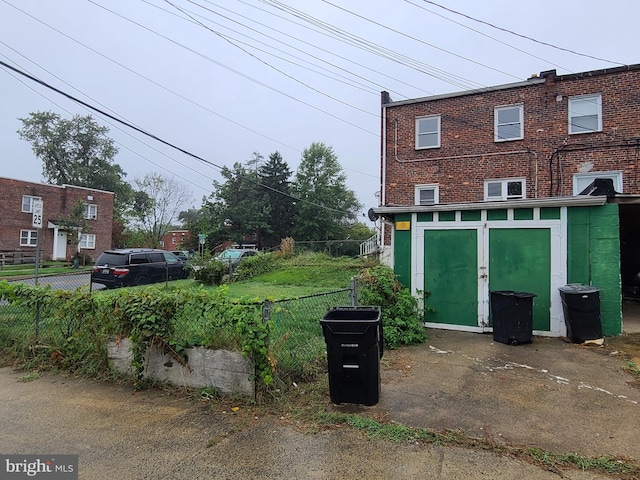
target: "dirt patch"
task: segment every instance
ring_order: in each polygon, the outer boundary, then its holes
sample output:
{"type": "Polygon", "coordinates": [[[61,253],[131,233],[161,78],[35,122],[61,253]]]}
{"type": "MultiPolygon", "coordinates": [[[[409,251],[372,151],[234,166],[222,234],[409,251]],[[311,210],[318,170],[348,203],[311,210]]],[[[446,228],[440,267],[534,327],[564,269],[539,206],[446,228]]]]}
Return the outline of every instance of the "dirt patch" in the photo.
{"type": "Polygon", "coordinates": [[[640,333],[635,333],[631,334],[625,334],[615,337],[606,337],[604,347],[611,352],[617,352],[637,364],[640,360],[640,333]]]}

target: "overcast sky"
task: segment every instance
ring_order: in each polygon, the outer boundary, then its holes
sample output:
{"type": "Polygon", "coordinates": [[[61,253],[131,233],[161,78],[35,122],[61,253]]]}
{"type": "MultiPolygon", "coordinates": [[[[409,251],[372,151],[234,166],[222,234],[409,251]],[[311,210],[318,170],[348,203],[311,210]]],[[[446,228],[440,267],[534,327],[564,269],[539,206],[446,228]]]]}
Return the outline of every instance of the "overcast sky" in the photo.
{"type": "MultiPolygon", "coordinates": [[[[540,71],[556,69],[560,75],[638,63],[640,2],[636,0],[541,0],[517,3],[510,0],[235,0],[0,0],[0,60],[220,167],[250,160],[256,151],[266,158],[277,149],[294,172],[304,149],[316,141],[332,146],[347,176],[347,183],[364,205],[363,211],[378,204],[380,149],[380,92],[387,89],[394,101],[521,81],[540,71]]],[[[212,191],[212,180],[221,180],[219,169],[165,146],[0,66],[0,176],[42,182],[41,161],[33,156],[28,142],[19,139],[20,118],[37,111],[54,111],[66,118],[91,113],[108,128],[120,151],[115,160],[124,169],[130,182],[152,171],[174,176],[192,188],[195,206],[212,191]]]]}

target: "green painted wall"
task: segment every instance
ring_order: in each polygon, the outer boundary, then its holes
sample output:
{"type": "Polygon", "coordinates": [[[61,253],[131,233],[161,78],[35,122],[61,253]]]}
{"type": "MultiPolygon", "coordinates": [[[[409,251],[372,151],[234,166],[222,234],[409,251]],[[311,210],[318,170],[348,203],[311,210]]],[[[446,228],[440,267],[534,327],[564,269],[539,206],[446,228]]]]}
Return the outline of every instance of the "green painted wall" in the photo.
{"type": "Polygon", "coordinates": [[[574,207],[568,208],[568,217],[567,232],[568,240],[567,277],[568,283],[579,283],[596,286],[600,289],[602,331],[605,336],[620,335],[622,331],[620,258],[619,213],[617,204],[606,204],[602,206],[586,207],[574,207]]]}
{"type": "MultiPolygon", "coordinates": [[[[412,234],[412,230],[398,230],[394,229],[394,271],[399,281],[406,287],[410,289],[412,280],[411,277],[411,268],[412,234]]],[[[395,218],[395,222],[406,221],[411,221],[412,214],[398,214],[395,218]]]]}

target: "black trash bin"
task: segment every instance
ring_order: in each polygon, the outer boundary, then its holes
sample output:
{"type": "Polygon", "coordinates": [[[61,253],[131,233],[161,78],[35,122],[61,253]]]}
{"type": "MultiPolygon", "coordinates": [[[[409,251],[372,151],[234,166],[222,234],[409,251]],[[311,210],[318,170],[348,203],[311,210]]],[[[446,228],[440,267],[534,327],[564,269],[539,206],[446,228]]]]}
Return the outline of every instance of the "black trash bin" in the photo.
{"type": "Polygon", "coordinates": [[[380,359],[382,355],[382,328],[380,307],[368,306],[358,307],[335,307],[327,311],[321,322],[323,333],[327,347],[327,353],[330,397],[333,403],[353,403],[371,405],[378,403],[380,391],[380,359]]]}
{"type": "Polygon", "coordinates": [[[533,315],[533,299],[536,294],[526,292],[508,291],[491,291],[491,306],[494,340],[498,342],[513,345],[528,343],[532,342],[533,323],[532,319],[533,315]]]}
{"type": "Polygon", "coordinates": [[[602,332],[600,308],[600,289],[596,287],[579,284],[570,284],[559,288],[565,321],[567,328],[567,337],[574,343],[583,343],[588,340],[596,340],[602,338],[602,332]]]}

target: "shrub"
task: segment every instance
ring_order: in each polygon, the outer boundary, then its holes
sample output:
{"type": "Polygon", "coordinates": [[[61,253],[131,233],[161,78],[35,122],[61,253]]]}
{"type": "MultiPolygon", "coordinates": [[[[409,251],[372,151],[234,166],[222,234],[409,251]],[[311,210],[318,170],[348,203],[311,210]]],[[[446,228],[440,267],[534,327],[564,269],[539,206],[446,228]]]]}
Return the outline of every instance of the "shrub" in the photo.
{"type": "Polygon", "coordinates": [[[390,268],[383,266],[377,266],[363,271],[358,277],[361,287],[358,292],[358,303],[362,305],[380,306],[381,310],[384,338],[384,346],[391,349],[404,345],[423,343],[427,338],[423,324],[423,313],[417,299],[411,295],[410,290],[404,287],[397,279],[394,273],[390,268]]]}
{"type": "Polygon", "coordinates": [[[220,285],[222,282],[227,269],[225,264],[212,258],[207,258],[203,259],[194,259],[191,264],[192,274],[193,278],[200,283],[206,285],[220,285]]]}
{"type": "Polygon", "coordinates": [[[273,253],[261,253],[242,260],[235,269],[234,276],[236,280],[243,280],[262,274],[268,273],[272,271],[276,263],[276,255],[273,253]]]}
{"type": "Polygon", "coordinates": [[[280,250],[276,253],[283,258],[288,258],[292,257],[294,253],[295,243],[294,239],[290,237],[287,237],[281,240],[280,250]]]}

